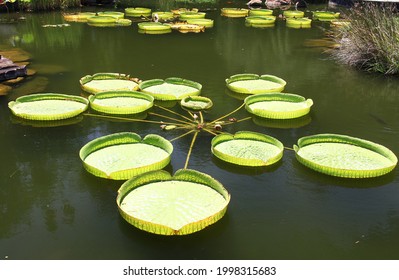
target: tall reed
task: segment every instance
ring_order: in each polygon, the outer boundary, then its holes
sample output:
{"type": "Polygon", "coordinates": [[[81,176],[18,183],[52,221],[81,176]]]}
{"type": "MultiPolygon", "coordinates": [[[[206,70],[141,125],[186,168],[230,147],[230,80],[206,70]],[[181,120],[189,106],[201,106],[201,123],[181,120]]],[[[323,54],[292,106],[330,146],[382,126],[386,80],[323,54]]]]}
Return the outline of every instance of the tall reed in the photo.
{"type": "Polygon", "coordinates": [[[365,3],[354,6],[350,9],[346,16],[350,21],[349,27],[337,29],[333,34],[333,38],[341,46],[333,52],[333,57],[338,61],[372,72],[378,72],[386,74],[395,74],[399,73],[399,21],[398,12],[395,5],[389,4],[384,5],[372,3],[365,3]]]}

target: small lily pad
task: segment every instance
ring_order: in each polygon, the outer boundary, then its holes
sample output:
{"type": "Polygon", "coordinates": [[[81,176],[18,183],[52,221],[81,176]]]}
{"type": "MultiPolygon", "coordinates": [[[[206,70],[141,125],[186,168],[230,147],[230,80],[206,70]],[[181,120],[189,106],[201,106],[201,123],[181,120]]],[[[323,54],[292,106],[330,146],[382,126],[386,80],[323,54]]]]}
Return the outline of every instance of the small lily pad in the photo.
{"type": "Polygon", "coordinates": [[[181,100],[180,105],[181,103],[182,108],[192,111],[201,111],[209,109],[213,106],[213,103],[209,98],[200,96],[190,96],[181,100]]]}

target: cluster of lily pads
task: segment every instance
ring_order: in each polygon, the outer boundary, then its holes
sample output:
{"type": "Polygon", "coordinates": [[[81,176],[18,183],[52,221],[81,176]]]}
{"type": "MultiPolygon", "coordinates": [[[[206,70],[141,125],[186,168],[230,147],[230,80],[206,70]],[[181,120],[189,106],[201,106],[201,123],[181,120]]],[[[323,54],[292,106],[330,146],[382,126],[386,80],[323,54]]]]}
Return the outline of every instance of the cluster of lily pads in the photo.
{"type": "MultiPolygon", "coordinates": [[[[235,8],[222,8],[221,12],[222,16],[230,17],[235,18],[241,18],[245,17],[245,22],[246,26],[254,27],[258,27],[262,28],[274,26],[277,16],[273,15],[274,11],[270,9],[257,9],[235,8]]],[[[298,10],[285,10],[280,16],[286,20],[287,27],[298,28],[310,28],[311,26],[312,19],[308,17],[305,17],[305,12],[298,10]]],[[[314,20],[325,21],[336,21],[340,18],[340,13],[336,12],[326,11],[312,11],[312,17],[314,20]]]]}
{"type": "Polygon", "coordinates": [[[213,27],[213,20],[205,18],[206,14],[205,12],[201,12],[197,9],[188,9],[182,8],[169,11],[153,11],[149,8],[137,7],[132,8],[126,8],[124,12],[108,11],[96,13],[86,12],[62,15],[66,21],[85,22],[92,26],[130,26],[133,21],[137,23],[138,29],[140,33],[151,34],[166,34],[176,30],[182,33],[193,32],[197,33],[202,32],[207,28],[213,27]]]}
{"type": "Polygon", "coordinates": [[[283,92],[287,81],[272,75],[242,74],[233,75],[225,80],[226,87],[231,91],[246,96],[242,104],[234,110],[212,121],[205,121],[204,114],[214,105],[210,99],[201,95],[202,85],[197,82],[175,77],[142,81],[125,74],[109,73],[99,73],[92,75],[86,75],[80,79],[81,88],[88,94],[88,98],[65,94],[49,93],[33,94],[21,97],[9,103],[9,107],[13,114],[19,118],[47,122],[72,118],[83,113],[84,116],[159,124],[163,130],[180,129],[184,132],[178,137],[168,140],[157,134],[149,134],[143,137],[133,132],[124,132],[107,135],[94,139],[83,146],[79,154],[85,169],[95,176],[115,180],[126,180],[118,190],[117,203],[120,214],[128,222],[138,228],[151,233],[166,235],[183,235],[198,231],[218,221],[225,213],[230,200],[230,194],[219,181],[199,171],[188,169],[190,154],[198,134],[203,132],[212,134],[211,151],[214,156],[225,162],[250,168],[274,165],[281,160],[285,149],[293,150],[299,162],[316,171],[329,175],[347,178],[367,178],[381,176],[392,171],[397,164],[397,157],[386,147],[369,141],[345,135],[329,134],[313,135],[301,138],[293,148],[287,148],[277,139],[268,135],[247,131],[241,131],[231,134],[223,132],[223,127],[255,117],[266,119],[297,119],[309,114],[313,101],[299,95],[283,92]],[[173,151],[173,141],[187,135],[193,136],[184,167],[172,175],[163,170],[170,162],[173,151]],[[181,114],[157,104],[156,101],[178,101],[188,115],[181,114]],[[243,107],[250,116],[240,120],[230,117],[243,107]],[[163,119],[158,121],[135,117],[143,112],[163,119]],[[153,106],[175,116],[170,116],[151,112],[153,106]],[[90,108],[95,112],[85,112],[90,108]]]}

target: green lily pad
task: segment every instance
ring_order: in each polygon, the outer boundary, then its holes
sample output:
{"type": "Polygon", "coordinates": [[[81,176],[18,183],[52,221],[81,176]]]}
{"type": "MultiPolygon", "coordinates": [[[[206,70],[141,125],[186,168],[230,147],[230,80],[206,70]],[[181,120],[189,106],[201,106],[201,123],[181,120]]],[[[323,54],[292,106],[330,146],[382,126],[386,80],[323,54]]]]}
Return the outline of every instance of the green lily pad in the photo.
{"type": "Polygon", "coordinates": [[[325,11],[313,11],[313,19],[316,19],[322,21],[331,21],[340,17],[340,13],[339,12],[325,11]]]}
{"type": "Polygon", "coordinates": [[[388,173],[393,170],[397,163],[397,157],[388,148],[370,141],[344,135],[332,134],[319,134],[298,139],[298,145],[294,145],[296,156],[299,162],[316,171],[333,176],[351,178],[367,178],[381,176],[388,173]]]}
{"type": "Polygon", "coordinates": [[[312,99],[306,99],[300,95],[285,93],[268,93],[264,94],[260,94],[249,96],[244,100],[246,105],[245,107],[247,111],[257,116],[265,118],[276,119],[289,119],[298,118],[308,114],[313,103],[312,99]]]}
{"type": "Polygon", "coordinates": [[[211,144],[212,146],[211,151],[215,156],[224,161],[238,165],[247,166],[269,166],[279,161],[282,157],[284,148],[282,143],[273,137],[259,133],[246,131],[242,131],[232,135],[225,132],[214,137],[211,144]]]}
{"type": "Polygon", "coordinates": [[[151,16],[152,11],[150,8],[136,7],[134,8],[125,8],[125,15],[131,17],[147,17],[151,16]]]}
{"type": "Polygon", "coordinates": [[[227,17],[236,18],[247,17],[249,13],[249,9],[237,8],[222,8],[221,11],[221,15],[227,17]]]}
{"type": "Polygon", "coordinates": [[[202,87],[202,85],[196,82],[180,78],[172,77],[164,80],[160,79],[155,79],[144,81],[139,85],[141,91],[145,92],[153,96],[157,100],[180,100],[186,97],[200,95],[202,87]]]}
{"type": "Polygon", "coordinates": [[[303,11],[295,10],[286,10],[284,11],[283,12],[283,16],[287,18],[299,18],[304,17],[304,13],[303,11]]]}
{"type": "Polygon", "coordinates": [[[80,157],[86,170],[96,176],[116,180],[125,180],[146,172],[161,169],[170,163],[170,156],[173,150],[172,144],[161,136],[150,134],[142,139],[138,134],[130,132],[122,132],[100,137],[91,141],[82,147],[80,151],[80,157]]]}
{"type": "Polygon", "coordinates": [[[138,114],[152,108],[154,99],[151,95],[142,92],[132,91],[111,91],[109,92],[103,92],[92,95],[89,98],[91,108],[97,111],[109,114],[138,114]]]}
{"type": "Polygon", "coordinates": [[[138,30],[140,33],[147,34],[166,34],[172,32],[172,29],[170,25],[161,23],[159,22],[140,22],[142,23],[138,23],[138,30]]]}
{"type": "Polygon", "coordinates": [[[239,93],[250,94],[254,94],[274,92],[279,92],[283,91],[286,84],[284,80],[278,77],[271,75],[262,75],[260,76],[256,74],[236,74],[227,79],[226,80],[226,86],[232,91],[239,93]]]}
{"type": "Polygon", "coordinates": [[[179,14],[179,18],[180,20],[195,19],[204,19],[206,15],[206,13],[204,12],[183,12],[179,14]]]}
{"type": "Polygon", "coordinates": [[[138,82],[136,78],[130,78],[130,76],[125,74],[111,73],[97,73],[93,75],[87,75],[81,78],[80,81],[81,88],[85,91],[89,93],[95,94],[99,92],[110,91],[127,91],[125,90],[133,91],[138,89],[138,82]]]}
{"type": "Polygon", "coordinates": [[[310,28],[312,20],[308,18],[303,17],[301,18],[287,18],[286,21],[286,25],[287,27],[298,28],[310,28]]]}
{"type": "Polygon", "coordinates": [[[249,12],[249,16],[269,16],[273,15],[273,10],[269,9],[251,9],[249,12]]]}
{"type": "Polygon", "coordinates": [[[186,235],[199,231],[221,219],[225,213],[230,200],[230,195],[220,182],[208,175],[194,170],[183,169],[177,171],[174,176],[164,171],[159,171],[149,172],[129,180],[122,185],[118,192],[117,203],[120,214],[127,222],[140,229],[148,232],[163,235],[186,235]]]}
{"type": "Polygon", "coordinates": [[[89,101],[82,97],[71,95],[52,93],[42,93],[38,94],[33,94],[20,97],[15,100],[8,103],[8,106],[14,115],[21,118],[31,120],[50,121],[61,120],[74,117],[82,113],[88,108],[89,101]]]}
{"type": "Polygon", "coordinates": [[[193,24],[201,26],[204,26],[206,28],[212,28],[214,25],[214,21],[211,19],[200,18],[196,19],[191,18],[186,20],[186,22],[189,24],[193,24]]]}
{"type": "Polygon", "coordinates": [[[246,17],[245,21],[246,25],[256,27],[260,27],[274,25],[275,21],[276,21],[276,17],[274,16],[268,15],[270,16],[250,16],[246,17]]]}
{"type": "Polygon", "coordinates": [[[213,103],[209,98],[200,96],[190,96],[181,100],[180,105],[181,103],[182,108],[192,111],[201,111],[209,109],[213,106],[213,103]]]}

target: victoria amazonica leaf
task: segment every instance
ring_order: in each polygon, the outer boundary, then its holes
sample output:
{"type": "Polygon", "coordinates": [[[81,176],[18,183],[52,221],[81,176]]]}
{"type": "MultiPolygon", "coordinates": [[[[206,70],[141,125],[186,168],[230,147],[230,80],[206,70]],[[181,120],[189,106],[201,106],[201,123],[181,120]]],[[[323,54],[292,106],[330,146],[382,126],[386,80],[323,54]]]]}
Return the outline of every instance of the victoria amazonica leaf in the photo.
{"type": "Polygon", "coordinates": [[[90,104],[93,109],[97,111],[109,114],[137,114],[145,111],[151,108],[153,105],[154,98],[150,95],[145,93],[133,91],[112,91],[108,92],[104,92],[98,93],[89,97],[90,104]]]}
{"type": "Polygon", "coordinates": [[[138,83],[130,78],[130,76],[125,74],[111,73],[98,73],[93,75],[87,75],[81,78],[80,81],[81,88],[85,91],[89,93],[95,94],[99,92],[110,91],[133,91],[138,89],[138,83]]]}
{"type": "Polygon", "coordinates": [[[219,134],[212,139],[212,153],[221,160],[231,163],[244,166],[266,166],[271,165],[279,161],[282,157],[284,148],[282,143],[276,139],[270,136],[258,133],[246,131],[241,131],[233,135],[226,133],[219,134]]]}
{"type": "Polygon", "coordinates": [[[165,101],[172,100],[180,100],[186,97],[191,96],[196,96],[201,94],[202,85],[196,82],[180,78],[171,77],[164,80],[160,79],[156,79],[144,81],[140,84],[141,91],[145,92],[153,96],[157,100],[165,101]]]}
{"type": "Polygon", "coordinates": [[[51,93],[41,93],[39,94],[33,94],[20,97],[15,100],[8,103],[8,106],[14,115],[24,119],[43,121],[53,121],[66,119],[74,117],[85,111],[88,107],[88,100],[79,96],[51,93]]]}
{"type": "Polygon", "coordinates": [[[238,74],[232,76],[226,80],[226,85],[231,91],[239,93],[248,94],[255,94],[275,92],[279,92],[283,91],[286,84],[284,80],[278,77],[271,75],[262,75],[260,76],[256,74],[238,74]]]}
{"type": "Polygon", "coordinates": [[[174,176],[164,171],[157,171],[149,172],[133,178],[124,183],[118,191],[117,203],[121,215],[127,222],[140,229],[149,232],[162,235],[187,235],[198,231],[216,222],[223,217],[227,209],[228,204],[230,200],[230,195],[224,187],[218,181],[206,174],[193,170],[183,169],[177,171],[174,176]]]}
{"type": "Polygon", "coordinates": [[[98,138],[86,144],[80,151],[80,157],[87,171],[96,176],[106,178],[117,180],[125,180],[142,173],[161,169],[170,163],[170,156],[173,150],[172,144],[161,136],[150,134],[142,139],[138,134],[129,132],[123,132],[109,135],[98,138]]]}
{"type": "Polygon", "coordinates": [[[381,176],[393,170],[397,163],[397,158],[393,152],[381,145],[365,140],[344,135],[330,134],[321,134],[317,135],[304,137],[298,140],[298,146],[294,144],[294,149],[296,153],[296,157],[299,162],[312,169],[329,175],[350,178],[365,178],[381,176]]]}
{"type": "Polygon", "coordinates": [[[312,99],[306,99],[300,95],[285,93],[268,93],[264,94],[260,94],[248,96],[244,101],[246,105],[246,110],[251,113],[257,116],[265,118],[276,119],[289,119],[298,118],[308,114],[313,103],[312,99]]]}

